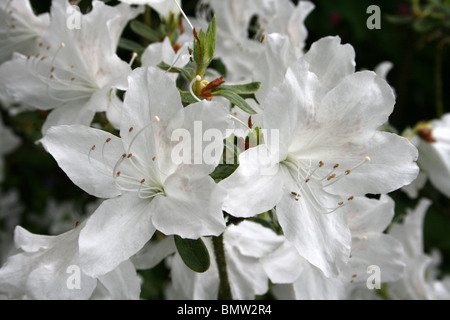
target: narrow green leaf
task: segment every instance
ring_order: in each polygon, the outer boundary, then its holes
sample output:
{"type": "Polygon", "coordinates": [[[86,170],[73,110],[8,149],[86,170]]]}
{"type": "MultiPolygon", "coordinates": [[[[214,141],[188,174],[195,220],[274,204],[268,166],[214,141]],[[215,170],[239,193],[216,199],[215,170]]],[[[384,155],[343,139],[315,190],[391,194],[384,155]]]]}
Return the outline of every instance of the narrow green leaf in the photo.
{"type": "Polygon", "coordinates": [[[216,17],[214,16],[211,22],[208,27],[206,35],[205,52],[204,62],[208,64],[211,62],[214,56],[215,49],[216,45],[216,17]]]}
{"type": "Polygon", "coordinates": [[[142,37],[153,42],[157,42],[160,40],[159,33],[155,31],[145,24],[137,20],[133,20],[130,24],[130,28],[137,34],[142,37]]]}
{"type": "Polygon", "coordinates": [[[233,85],[222,85],[216,90],[228,90],[240,95],[247,94],[253,94],[260,90],[261,86],[261,82],[250,82],[252,83],[233,85]]]}
{"type": "Polygon", "coordinates": [[[157,66],[163,70],[165,71],[170,70],[170,72],[175,73],[179,73],[183,75],[189,82],[195,77],[195,71],[193,67],[189,64],[182,68],[171,66],[168,64],[164,62],[160,62],[157,66]]]}
{"type": "Polygon", "coordinates": [[[175,235],[174,238],[176,247],[184,263],[192,270],[196,272],[200,273],[204,272],[208,270],[210,265],[210,258],[209,253],[204,243],[200,238],[195,240],[189,239],[184,239],[180,237],[175,235]]]}
{"type": "Polygon", "coordinates": [[[225,90],[219,90],[215,92],[215,95],[220,95],[224,97],[230,101],[230,102],[249,114],[256,114],[257,112],[246,102],[244,98],[243,98],[237,94],[231,91],[225,90]]]}
{"type": "Polygon", "coordinates": [[[134,52],[139,53],[143,52],[145,49],[142,45],[132,40],[127,39],[125,38],[121,38],[119,41],[118,47],[122,49],[127,50],[134,52]]]}

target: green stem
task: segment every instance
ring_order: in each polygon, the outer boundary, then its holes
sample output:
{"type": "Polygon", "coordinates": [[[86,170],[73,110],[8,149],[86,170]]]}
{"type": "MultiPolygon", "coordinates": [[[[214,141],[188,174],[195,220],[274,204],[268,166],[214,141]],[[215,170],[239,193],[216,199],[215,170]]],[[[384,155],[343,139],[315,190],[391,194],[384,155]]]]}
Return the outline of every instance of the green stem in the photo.
{"type": "Polygon", "coordinates": [[[219,274],[220,281],[219,288],[218,296],[218,300],[232,300],[231,290],[228,277],[226,259],[223,240],[223,234],[219,235],[221,236],[216,237],[212,237],[215,256],[219,274]]]}

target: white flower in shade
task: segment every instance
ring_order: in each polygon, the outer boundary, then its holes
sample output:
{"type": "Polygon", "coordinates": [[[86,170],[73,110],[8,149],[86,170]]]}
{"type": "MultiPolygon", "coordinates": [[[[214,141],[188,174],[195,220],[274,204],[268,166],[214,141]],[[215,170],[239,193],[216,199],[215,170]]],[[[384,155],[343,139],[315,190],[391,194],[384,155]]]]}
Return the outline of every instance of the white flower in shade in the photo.
{"type": "Polygon", "coordinates": [[[20,138],[14,134],[14,133],[11,129],[4,125],[3,121],[0,114],[0,182],[3,181],[4,175],[4,163],[3,156],[15,150],[19,146],[20,142],[20,138]]]}
{"type": "Polygon", "coordinates": [[[52,110],[47,119],[41,131],[45,132],[51,125],[68,124],[90,124],[96,112],[106,111],[108,116],[109,106],[117,102],[118,98],[113,95],[114,88],[125,90],[127,85],[127,76],[131,71],[130,65],[119,58],[116,53],[117,44],[123,29],[128,21],[136,16],[140,11],[125,4],[121,4],[114,7],[105,5],[102,1],[93,1],[93,9],[87,14],[83,15],[77,11],[65,0],[54,0],[52,4],[50,25],[38,42],[36,54],[28,56],[16,53],[13,59],[3,64],[0,68],[1,95],[4,100],[44,110],[52,110]],[[73,26],[68,23],[75,19],[79,19],[79,24],[73,26]]]}
{"type": "Polygon", "coordinates": [[[182,0],[120,0],[121,2],[134,5],[147,5],[154,9],[159,14],[161,18],[165,19],[169,19],[171,14],[173,14],[176,16],[180,14],[180,9],[177,3],[181,6],[182,0]]]}
{"type": "MultiPolygon", "coordinates": [[[[268,290],[268,278],[260,262],[261,258],[272,252],[283,243],[283,237],[277,235],[272,230],[250,221],[244,221],[236,225],[229,225],[223,235],[224,250],[226,259],[227,274],[233,300],[254,299],[256,295],[265,294],[268,290]]],[[[213,246],[209,238],[203,238],[211,259],[211,265],[206,272],[198,273],[191,270],[185,264],[178,253],[168,258],[168,264],[171,271],[171,282],[166,292],[168,299],[183,299],[204,300],[217,299],[220,280],[213,246]]],[[[137,269],[147,269],[154,266],[168,256],[177,251],[172,236],[149,246],[142,252],[132,259],[137,269]]]]}
{"type": "Polygon", "coordinates": [[[217,24],[217,35],[216,56],[223,61],[227,69],[227,81],[250,81],[253,73],[258,66],[255,62],[262,49],[265,35],[273,33],[279,33],[287,36],[292,46],[292,54],[298,57],[303,54],[304,42],[307,36],[307,31],[304,25],[304,21],[309,13],[313,10],[314,6],[310,1],[300,1],[297,6],[288,0],[250,0],[246,1],[232,0],[228,1],[213,0],[205,2],[210,6],[210,10],[216,14],[217,24]],[[249,29],[251,34],[253,38],[249,38],[249,29]]]}
{"type": "Polygon", "coordinates": [[[173,81],[162,71],[155,68],[137,68],[129,78],[129,88],[125,97],[120,134],[119,138],[104,131],[78,125],[53,127],[41,141],[74,183],[90,194],[102,198],[108,198],[89,219],[80,236],[80,252],[83,269],[87,274],[96,275],[108,272],[140,250],[151,237],[156,229],[167,235],[176,234],[184,238],[196,238],[207,235],[217,235],[223,232],[225,225],[222,208],[225,191],[209,176],[220,161],[225,133],[231,125],[226,107],[217,103],[204,101],[183,108],[179,93],[173,81]],[[211,151],[211,143],[203,143],[203,137],[209,141],[215,140],[215,149],[211,151]],[[181,132],[187,136],[172,138],[176,132],[181,132]],[[205,135],[207,131],[217,133],[217,137],[205,135]],[[177,159],[182,152],[184,159],[177,159]]]}
{"type": "Polygon", "coordinates": [[[219,184],[229,191],[223,209],[236,217],[250,217],[276,207],[277,216],[286,238],[294,244],[302,256],[329,276],[337,273],[336,264],[346,262],[350,253],[351,234],[345,219],[346,205],[353,197],[369,193],[381,194],[393,191],[409,183],[416,178],[419,170],[416,164],[417,150],[407,139],[394,134],[377,131],[378,127],[386,121],[393,109],[395,100],[392,90],[385,80],[370,71],[354,72],[354,56],[352,46],[340,44],[340,38],[328,37],[316,42],[306,55],[290,66],[282,84],[272,89],[263,103],[263,127],[265,131],[264,144],[249,149],[239,155],[239,167],[232,175],[219,184]]]}
{"type": "Polygon", "coordinates": [[[49,24],[49,15],[45,13],[38,16],[35,15],[31,6],[29,0],[5,0],[0,3],[0,47],[2,48],[0,52],[0,64],[10,59],[15,51],[27,55],[35,54],[37,50],[40,38],[47,28],[49,24]]]}
{"type": "Polygon", "coordinates": [[[388,293],[391,298],[405,300],[405,299],[418,300],[435,300],[439,299],[446,300],[450,299],[450,277],[446,276],[441,279],[438,268],[440,261],[440,253],[436,250],[429,254],[425,253],[424,248],[423,227],[426,213],[432,203],[429,199],[422,198],[414,210],[408,209],[402,223],[397,223],[390,227],[389,234],[401,242],[404,248],[406,256],[406,267],[401,280],[388,285],[388,293]]]}
{"type": "Polygon", "coordinates": [[[371,268],[379,268],[380,274],[379,281],[390,282],[400,279],[405,266],[402,244],[392,237],[383,233],[391,221],[394,215],[394,201],[387,196],[382,196],[380,200],[359,197],[354,199],[346,218],[352,237],[352,246],[348,262],[337,264],[339,272],[336,277],[326,277],[322,271],[303,258],[294,245],[287,240],[278,249],[261,259],[263,266],[272,282],[281,285],[274,290],[276,296],[293,299],[347,299],[353,290],[364,286],[368,290],[366,284],[372,274],[371,268]]]}
{"type": "Polygon", "coordinates": [[[71,230],[58,236],[49,236],[32,234],[20,226],[16,227],[14,241],[20,252],[10,257],[0,270],[0,292],[11,299],[63,300],[74,299],[138,299],[140,292],[140,280],[133,265],[129,260],[125,261],[109,273],[97,278],[88,277],[80,267],[78,238],[81,230],[84,226],[84,222],[71,230]]]}
{"type": "MultiPolygon", "coordinates": [[[[419,128],[417,134],[411,138],[411,142],[419,149],[419,156],[418,163],[422,170],[422,171],[435,188],[450,198],[450,114],[445,114],[442,118],[431,121],[429,124],[419,128]]],[[[422,179],[422,183],[419,182],[418,188],[423,187],[426,179],[422,179]]]]}

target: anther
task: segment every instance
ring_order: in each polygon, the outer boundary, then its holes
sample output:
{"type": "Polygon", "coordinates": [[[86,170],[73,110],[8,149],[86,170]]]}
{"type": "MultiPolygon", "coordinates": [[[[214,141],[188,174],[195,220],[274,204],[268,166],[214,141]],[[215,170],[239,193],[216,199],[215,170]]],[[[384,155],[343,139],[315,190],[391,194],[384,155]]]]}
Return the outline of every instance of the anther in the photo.
{"type": "Polygon", "coordinates": [[[97,145],[93,145],[91,149],[93,152],[95,150],[96,146],[97,145]]]}
{"type": "Polygon", "coordinates": [[[126,158],[127,156],[128,155],[124,153],[123,155],[122,153],[122,158],[126,158]]]}
{"type": "Polygon", "coordinates": [[[335,164],[333,167],[333,169],[335,169],[339,167],[339,164],[335,164]]]}
{"type": "Polygon", "coordinates": [[[305,183],[308,183],[310,180],[310,178],[307,178],[305,181],[305,183]]]}
{"type": "Polygon", "coordinates": [[[326,179],[329,181],[337,176],[335,175],[337,174],[333,174],[331,175],[326,179]]]}
{"type": "Polygon", "coordinates": [[[346,200],[350,201],[354,199],[354,196],[351,196],[346,200]]]}
{"type": "Polygon", "coordinates": [[[319,167],[325,166],[323,165],[325,164],[321,161],[319,161],[319,167]]]}
{"type": "Polygon", "coordinates": [[[129,153],[127,157],[128,159],[132,157],[133,156],[132,153],[129,153]]]}
{"type": "Polygon", "coordinates": [[[107,138],[106,141],[106,143],[109,143],[111,140],[111,138],[107,138]]]}
{"type": "Polygon", "coordinates": [[[338,205],[341,206],[345,203],[341,201],[342,202],[338,202],[338,205]]]}
{"type": "Polygon", "coordinates": [[[130,134],[134,129],[134,127],[130,127],[129,130],[130,134]]]}
{"type": "Polygon", "coordinates": [[[121,174],[121,173],[119,170],[116,174],[118,178],[121,174]]]}
{"type": "Polygon", "coordinates": [[[347,175],[349,175],[351,172],[351,170],[346,170],[345,173],[347,175]]]}
{"type": "Polygon", "coordinates": [[[155,155],[152,159],[152,161],[155,161],[156,159],[155,155]]]}
{"type": "Polygon", "coordinates": [[[139,182],[142,184],[147,180],[143,179],[139,182]]]}

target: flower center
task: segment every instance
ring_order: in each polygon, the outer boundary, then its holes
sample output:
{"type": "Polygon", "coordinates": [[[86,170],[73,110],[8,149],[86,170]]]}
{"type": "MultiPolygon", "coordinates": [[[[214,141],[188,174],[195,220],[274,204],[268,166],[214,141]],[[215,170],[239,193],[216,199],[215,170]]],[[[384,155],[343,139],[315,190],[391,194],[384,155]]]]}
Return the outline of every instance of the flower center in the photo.
{"type": "MultiPolygon", "coordinates": [[[[131,141],[128,148],[127,152],[122,154],[118,160],[109,161],[114,165],[108,165],[108,160],[105,156],[108,147],[112,140],[111,138],[106,139],[103,144],[101,150],[101,154],[94,157],[99,161],[93,161],[94,156],[94,152],[98,152],[96,145],[92,146],[88,154],[88,160],[92,166],[102,173],[112,177],[115,185],[120,190],[130,192],[136,192],[140,198],[144,199],[151,198],[161,195],[165,195],[162,179],[162,172],[158,172],[158,159],[155,154],[151,159],[143,159],[132,154],[131,150],[136,140],[144,131],[152,126],[155,122],[159,122],[159,118],[155,115],[155,120],[137,132],[131,141]],[[98,167],[97,162],[103,163],[102,167],[98,167]]],[[[130,133],[134,131],[133,126],[129,130],[130,133]]]]}
{"type": "Polygon", "coordinates": [[[321,192],[326,193],[324,189],[330,186],[349,175],[356,170],[365,164],[371,161],[370,157],[366,156],[362,161],[347,169],[342,169],[342,166],[338,163],[329,164],[319,160],[314,166],[311,159],[307,165],[304,161],[297,160],[288,156],[282,163],[288,171],[294,182],[292,186],[295,189],[290,191],[293,200],[298,201],[303,197],[307,201],[318,211],[324,213],[331,213],[346,205],[346,203],[354,199],[353,195],[348,196],[338,200],[331,206],[324,201],[320,195],[321,192]]]}

